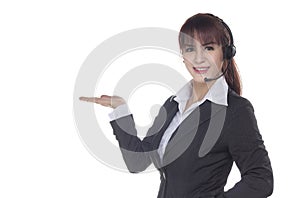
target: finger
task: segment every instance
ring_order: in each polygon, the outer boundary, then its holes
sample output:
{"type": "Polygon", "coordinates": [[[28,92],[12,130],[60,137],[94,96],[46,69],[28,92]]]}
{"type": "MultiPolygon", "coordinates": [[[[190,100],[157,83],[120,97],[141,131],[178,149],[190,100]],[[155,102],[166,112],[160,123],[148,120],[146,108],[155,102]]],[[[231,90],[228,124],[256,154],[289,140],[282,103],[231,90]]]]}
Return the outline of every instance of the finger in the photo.
{"type": "Polygon", "coordinates": [[[87,99],[87,97],[79,97],[79,100],[84,101],[88,100],[87,99]]]}
{"type": "Polygon", "coordinates": [[[109,107],[111,107],[111,102],[110,98],[108,99],[109,98],[104,99],[106,98],[89,97],[80,97],[79,99],[83,101],[90,102],[98,104],[109,107]]]}
{"type": "Polygon", "coordinates": [[[99,102],[103,103],[101,104],[108,107],[114,107],[112,106],[113,96],[105,95],[101,95],[99,99],[99,102]]]}
{"type": "Polygon", "coordinates": [[[90,102],[95,102],[96,100],[96,98],[94,97],[80,97],[79,99],[83,101],[90,102]]]}
{"type": "Polygon", "coordinates": [[[102,103],[102,99],[95,97],[80,97],[79,99],[83,101],[97,103],[101,104],[102,103]]]}
{"type": "Polygon", "coordinates": [[[111,100],[112,98],[112,96],[106,95],[101,95],[100,98],[108,100],[111,100]]]}

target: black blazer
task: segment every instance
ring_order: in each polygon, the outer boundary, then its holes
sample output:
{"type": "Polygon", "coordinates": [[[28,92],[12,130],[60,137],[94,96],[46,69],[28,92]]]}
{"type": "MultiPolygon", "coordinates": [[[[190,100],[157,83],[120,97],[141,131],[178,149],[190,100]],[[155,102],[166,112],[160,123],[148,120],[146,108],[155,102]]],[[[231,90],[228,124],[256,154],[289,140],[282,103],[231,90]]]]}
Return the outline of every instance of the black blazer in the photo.
{"type": "Polygon", "coordinates": [[[267,197],[273,193],[273,175],[270,161],[258,128],[252,105],[248,100],[238,95],[229,88],[228,95],[228,105],[227,107],[206,101],[194,110],[180,125],[176,130],[168,144],[162,160],[160,160],[157,152],[162,136],[178,110],[178,103],[171,97],[166,100],[148,131],[147,136],[141,141],[137,136],[137,132],[132,114],[112,121],[110,122],[117,140],[121,149],[123,157],[129,171],[133,173],[139,172],[145,170],[152,162],[160,172],[161,176],[161,181],[158,198],[262,198],[267,197]],[[224,188],[234,160],[241,173],[241,180],[231,189],[224,193],[224,188]]]}

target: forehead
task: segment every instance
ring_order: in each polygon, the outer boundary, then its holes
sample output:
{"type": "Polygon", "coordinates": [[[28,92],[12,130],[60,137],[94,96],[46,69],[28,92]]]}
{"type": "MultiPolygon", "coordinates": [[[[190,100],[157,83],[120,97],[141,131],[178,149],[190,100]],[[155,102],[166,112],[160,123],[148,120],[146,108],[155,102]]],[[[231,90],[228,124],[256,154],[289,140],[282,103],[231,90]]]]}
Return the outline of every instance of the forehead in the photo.
{"type": "Polygon", "coordinates": [[[215,39],[207,40],[202,40],[198,38],[198,39],[190,37],[186,38],[183,41],[182,46],[189,46],[200,45],[204,46],[209,45],[218,45],[218,44],[215,39]]]}
{"type": "Polygon", "coordinates": [[[194,44],[201,43],[199,44],[204,45],[208,43],[213,43],[219,45],[220,45],[221,41],[220,34],[219,36],[218,32],[205,30],[205,29],[193,29],[183,32],[180,33],[180,43],[181,45],[194,44]]]}

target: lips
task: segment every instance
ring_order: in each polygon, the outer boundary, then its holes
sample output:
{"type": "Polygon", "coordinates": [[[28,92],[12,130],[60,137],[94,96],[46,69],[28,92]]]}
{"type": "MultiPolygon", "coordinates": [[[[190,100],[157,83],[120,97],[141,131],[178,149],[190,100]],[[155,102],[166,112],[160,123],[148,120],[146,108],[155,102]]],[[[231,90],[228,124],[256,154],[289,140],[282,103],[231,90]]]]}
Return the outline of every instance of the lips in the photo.
{"type": "Polygon", "coordinates": [[[194,71],[199,74],[203,74],[207,72],[209,69],[209,67],[193,67],[194,71]]]}

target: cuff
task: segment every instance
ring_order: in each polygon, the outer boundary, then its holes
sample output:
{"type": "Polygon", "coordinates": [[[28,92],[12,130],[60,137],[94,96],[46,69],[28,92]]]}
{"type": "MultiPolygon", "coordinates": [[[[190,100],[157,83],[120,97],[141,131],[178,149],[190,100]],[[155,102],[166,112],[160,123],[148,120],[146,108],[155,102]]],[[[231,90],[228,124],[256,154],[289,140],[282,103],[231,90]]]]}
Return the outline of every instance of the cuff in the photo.
{"type": "Polygon", "coordinates": [[[120,105],[114,109],[111,113],[108,114],[110,121],[115,120],[117,119],[128,115],[131,114],[131,113],[127,104],[126,103],[121,105],[120,105]]]}

